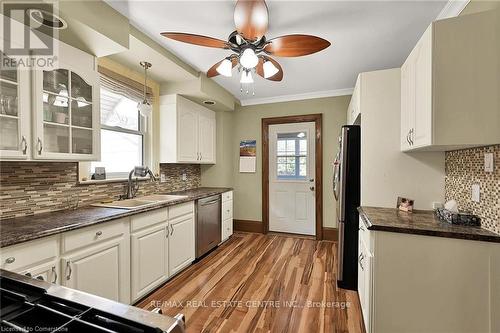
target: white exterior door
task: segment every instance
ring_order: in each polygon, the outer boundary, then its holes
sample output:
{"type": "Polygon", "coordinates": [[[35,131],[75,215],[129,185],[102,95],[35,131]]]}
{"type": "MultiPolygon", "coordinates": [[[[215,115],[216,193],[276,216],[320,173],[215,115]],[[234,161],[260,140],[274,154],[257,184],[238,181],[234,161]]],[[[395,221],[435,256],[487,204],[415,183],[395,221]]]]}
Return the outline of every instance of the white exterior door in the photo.
{"type": "Polygon", "coordinates": [[[271,231],[312,235],[316,234],[315,224],[315,122],[273,125],[269,126],[269,230],[271,231]]]}

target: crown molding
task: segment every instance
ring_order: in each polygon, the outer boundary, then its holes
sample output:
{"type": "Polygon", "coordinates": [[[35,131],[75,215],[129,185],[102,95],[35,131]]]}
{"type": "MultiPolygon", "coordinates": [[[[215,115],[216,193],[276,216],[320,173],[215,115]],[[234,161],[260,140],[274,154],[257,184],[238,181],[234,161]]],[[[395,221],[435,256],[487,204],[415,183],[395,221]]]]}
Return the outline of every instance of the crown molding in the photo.
{"type": "Polygon", "coordinates": [[[241,100],[240,101],[241,106],[246,106],[264,104],[284,102],[303,100],[319,98],[332,97],[339,96],[352,95],[354,88],[345,88],[347,89],[342,89],[322,91],[307,93],[286,95],[264,98],[260,98],[241,100]]]}
{"type": "Polygon", "coordinates": [[[469,3],[472,0],[449,0],[441,11],[436,18],[436,20],[439,20],[458,16],[464,9],[469,3]]]}

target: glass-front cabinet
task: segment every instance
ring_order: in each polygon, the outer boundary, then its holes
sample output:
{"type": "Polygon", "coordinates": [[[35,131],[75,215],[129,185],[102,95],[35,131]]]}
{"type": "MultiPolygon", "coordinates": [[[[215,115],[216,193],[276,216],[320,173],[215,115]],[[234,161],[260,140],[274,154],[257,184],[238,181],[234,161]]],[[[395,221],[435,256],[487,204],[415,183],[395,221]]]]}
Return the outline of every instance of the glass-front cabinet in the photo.
{"type": "Polygon", "coordinates": [[[99,136],[99,93],[98,76],[95,71],[85,71],[68,68],[59,68],[51,70],[39,70],[34,73],[34,90],[35,106],[33,111],[36,124],[34,128],[33,145],[34,149],[33,158],[49,160],[98,160],[100,155],[99,148],[100,143],[99,136]]]}
{"type": "MultiPolygon", "coordinates": [[[[10,69],[0,68],[0,159],[27,159],[30,155],[29,142],[29,114],[30,110],[29,105],[29,93],[30,95],[29,84],[30,74],[28,70],[22,69],[10,69]]],[[[8,57],[2,53],[1,58],[8,57]]]]}

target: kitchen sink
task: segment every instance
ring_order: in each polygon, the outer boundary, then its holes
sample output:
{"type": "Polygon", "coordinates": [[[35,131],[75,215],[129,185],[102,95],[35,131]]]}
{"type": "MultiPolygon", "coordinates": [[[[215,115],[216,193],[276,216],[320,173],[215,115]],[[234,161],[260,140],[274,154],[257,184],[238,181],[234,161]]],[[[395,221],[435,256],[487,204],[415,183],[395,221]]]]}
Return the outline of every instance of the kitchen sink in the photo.
{"type": "Polygon", "coordinates": [[[93,206],[112,208],[127,209],[131,210],[133,209],[137,209],[151,205],[159,203],[164,203],[172,201],[186,198],[188,196],[172,195],[151,195],[138,198],[122,200],[115,201],[107,203],[102,203],[94,204],[93,206]]]}
{"type": "Polygon", "coordinates": [[[158,202],[156,201],[137,199],[126,199],[128,200],[123,200],[115,201],[108,203],[101,203],[95,204],[92,206],[106,207],[110,208],[131,209],[136,209],[155,204],[158,202]]]}
{"type": "Polygon", "coordinates": [[[139,199],[142,200],[152,201],[159,202],[168,202],[182,199],[187,198],[187,196],[177,195],[163,195],[159,194],[157,195],[150,195],[142,197],[139,199]]]}

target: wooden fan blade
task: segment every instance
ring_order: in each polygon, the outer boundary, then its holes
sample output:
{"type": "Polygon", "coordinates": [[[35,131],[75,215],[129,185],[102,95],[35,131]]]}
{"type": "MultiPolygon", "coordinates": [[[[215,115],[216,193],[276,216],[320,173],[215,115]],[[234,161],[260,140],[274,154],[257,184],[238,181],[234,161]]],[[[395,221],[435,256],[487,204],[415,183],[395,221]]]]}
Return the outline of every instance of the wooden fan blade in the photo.
{"type": "Polygon", "coordinates": [[[222,40],[206,36],[199,35],[186,33],[172,32],[164,32],[160,35],[174,40],[196,45],[216,48],[229,49],[229,46],[227,42],[222,40]]]}
{"type": "Polygon", "coordinates": [[[286,35],[269,40],[268,44],[264,48],[265,51],[275,56],[286,57],[297,57],[312,54],[320,51],[330,46],[330,42],[319,37],[308,35],[286,35]]]}
{"type": "Polygon", "coordinates": [[[260,39],[267,32],[269,19],[268,10],[265,0],[238,0],[235,7],[234,14],[234,21],[237,32],[248,41],[252,42],[260,39]]]}
{"type": "Polygon", "coordinates": [[[266,61],[270,61],[278,70],[278,72],[274,75],[268,78],[267,79],[267,80],[276,81],[281,81],[283,78],[283,70],[281,66],[278,62],[271,58],[260,54],[259,58],[259,62],[257,66],[256,67],[256,73],[260,76],[264,78],[264,69],[263,71],[264,60],[266,61]]]}
{"type": "MultiPolygon", "coordinates": [[[[213,65],[207,72],[207,77],[214,77],[218,75],[221,75],[216,71],[217,67],[226,59],[222,59],[222,60],[213,65]]],[[[233,57],[231,58],[232,64],[232,68],[234,68],[238,63],[238,59],[237,57],[233,57]]]]}

